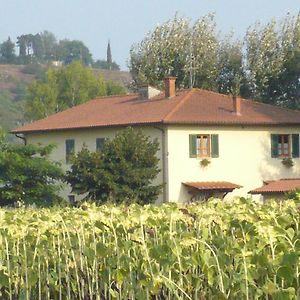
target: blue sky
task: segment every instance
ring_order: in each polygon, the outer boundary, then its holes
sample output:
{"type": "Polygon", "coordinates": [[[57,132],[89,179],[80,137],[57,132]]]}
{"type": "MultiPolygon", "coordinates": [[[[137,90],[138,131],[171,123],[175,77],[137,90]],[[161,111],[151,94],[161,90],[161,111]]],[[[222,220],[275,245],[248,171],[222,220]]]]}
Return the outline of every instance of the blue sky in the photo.
{"type": "Polygon", "coordinates": [[[106,57],[107,40],[110,38],[113,58],[125,70],[129,56],[129,50],[132,44],[141,41],[147,32],[151,31],[156,25],[174,17],[177,11],[180,16],[189,18],[193,21],[211,12],[215,13],[218,29],[224,33],[234,31],[237,36],[243,36],[249,26],[258,20],[265,24],[273,18],[280,20],[288,13],[296,16],[300,10],[300,0],[166,0],[71,0],[0,0],[0,43],[10,35],[14,42],[19,34],[36,33],[46,30],[53,32],[58,39],[66,38],[82,40],[90,49],[95,59],[106,57]]]}

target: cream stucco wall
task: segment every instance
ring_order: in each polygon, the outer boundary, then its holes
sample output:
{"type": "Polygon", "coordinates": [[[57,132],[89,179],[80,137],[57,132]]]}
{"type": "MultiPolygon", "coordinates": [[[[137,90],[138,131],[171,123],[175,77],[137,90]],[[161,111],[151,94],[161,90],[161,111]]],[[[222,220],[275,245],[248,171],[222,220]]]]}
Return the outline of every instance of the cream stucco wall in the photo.
{"type": "MultiPolygon", "coordinates": [[[[287,134],[300,133],[300,128],[278,127],[259,127],[237,126],[233,127],[223,126],[214,127],[200,126],[166,126],[163,132],[161,128],[155,126],[141,127],[144,133],[152,138],[157,138],[161,147],[157,154],[161,171],[153,184],[165,182],[165,189],[158,199],[158,203],[164,201],[185,202],[190,200],[191,196],[181,182],[202,181],[227,181],[241,185],[243,188],[235,190],[227,195],[227,199],[237,196],[250,196],[247,192],[263,185],[263,180],[271,180],[283,178],[300,178],[300,158],[293,159],[295,164],[291,169],[283,166],[280,158],[271,158],[271,149],[270,133],[287,134]],[[189,158],[189,134],[219,134],[219,157],[210,159],[211,163],[206,167],[200,167],[200,158],[189,158]]],[[[26,135],[28,143],[56,144],[57,148],[52,152],[52,159],[61,162],[65,170],[70,166],[65,163],[65,139],[75,139],[75,152],[81,150],[84,143],[91,150],[96,150],[96,138],[112,138],[120,128],[91,128],[89,129],[58,131],[30,134],[26,135]]],[[[62,194],[66,198],[70,193],[70,187],[65,187],[62,194]]],[[[251,196],[257,200],[261,196],[251,196]]]]}
{"type": "MultiPolygon", "coordinates": [[[[66,163],[66,156],[65,139],[75,139],[75,152],[80,151],[85,143],[89,150],[94,151],[96,150],[96,138],[113,138],[116,133],[121,128],[91,128],[89,129],[70,130],[58,131],[51,131],[47,132],[26,134],[27,143],[32,144],[38,144],[44,145],[53,144],[57,145],[51,155],[52,159],[61,163],[65,171],[71,166],[66,163]]],[[[159,184],[163,183],[163,157],[162,155],[164,146],[163,145],[163,136],[162,131],[158,128],[148,126],[150,127],[140,127],[146,135],[158,140],[160,149],[157,154],[159,161],[159,168],[161,170],[153,184],[159,184]]],[[[67,198],[71,193],[71,189],[69,186],[65,185],[61,193],[62,197],[67,198]]],[[[159,196],[158,203],[163,201],[164,193],[159,196]]]]}
{"type": "MultiPolygon", "coordinates": [[[[249,196],[248,192],[263,185],[263,180],[300,177],[300,158],[294,158],[295,165],[291,168],[287,168],[283,166],[280,158],[271,158],[271,143],[270,134],[287,134],[300,133],[300,127],[296,128],[280,127],[257,127],[239,126],[231,127],[225,126],[221,127],[185,126],[169,126],[167,135],[168,139],[168,176],[169,190],[168,188],[169,201],[181,202],[190,200],[191,196],[181,182],[202,181],[227,181],[241,185],[243,188],[235,190],[226,196],[227,199],[236,196],[249,196]],[[211,163],[206,167],[200,167],[200,158],[189,158],[189,134],[219,134],[219,157],[210,159],[211,163]]],[[[259,198],[259,196],[253,196],[253,198],[259,198]]]]}

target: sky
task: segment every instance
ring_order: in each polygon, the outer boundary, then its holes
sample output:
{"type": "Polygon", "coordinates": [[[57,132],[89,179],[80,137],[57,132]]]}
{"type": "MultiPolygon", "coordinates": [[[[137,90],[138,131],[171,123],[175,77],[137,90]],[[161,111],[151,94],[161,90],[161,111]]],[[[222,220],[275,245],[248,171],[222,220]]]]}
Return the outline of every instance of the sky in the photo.
{"type": "Polygon", "coordinates": [[[194,21],[209,13],[214,13],[218,30],[225,34],[233,31],[237,37],[243,37],[248,27],[258,21],[264,24],[268,22],[273,18],[280,20],[288,13],[296,16],[300,10],[300,0],[150,0],[37,0],[0,0],[0,42],[5,41],[9,35],[15,43],[17,36],[24,34],[34,34],[47,30],[55,34],[58,39],[69,38],[83,41],[90,50],[94,59],[106,59],[106,50],[108,39],[110,39],[113,59],[120,65],[123,70],[127,69],[129,57],[129,51],[132,45],[141,41],[148,32],[153,30],[157,24],[161,24],[174,17],[176,13],[180,16],[194,21]]]}

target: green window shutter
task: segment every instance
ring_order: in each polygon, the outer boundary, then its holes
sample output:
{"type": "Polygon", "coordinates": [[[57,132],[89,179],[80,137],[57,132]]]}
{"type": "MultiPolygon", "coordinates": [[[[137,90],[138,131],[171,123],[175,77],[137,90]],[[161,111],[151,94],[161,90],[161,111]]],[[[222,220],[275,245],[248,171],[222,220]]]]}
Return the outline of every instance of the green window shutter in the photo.
{"type": "Polygon", "coordinates": [[[295,158],[299,158],[299,134],[292,134],[292,157],[295,158]]]}
{"type": "Polygon", "coordinates": [[[102,151],[104,145],[105,139],[106,138],[97,138],[96,141],[96,151],[102,151]]]}
{"type": "Polygon", "coordinates": [[[271,134],[271,157],[278,157],[278,134],[271,134]]]}
{"type": "Polygon", "coordinates": [[[189,153],[191,158],[193,157],[197,157],[197,135],[191,135],[193,134],[189,135],[189,153]]]}
{"type": "Polygon", "coordinates": [[[68,139],[65,141],[66,145],[66,163],[70,163],[71,158],[75,153],[75,140],[73,139],[68,139]]]}
{"type": "Polygon", "coordinates": [[[216,158],[219,157],[219,135],[215,134],[212,134],[211,137],[211,156],[212,158],[216,158]]]}

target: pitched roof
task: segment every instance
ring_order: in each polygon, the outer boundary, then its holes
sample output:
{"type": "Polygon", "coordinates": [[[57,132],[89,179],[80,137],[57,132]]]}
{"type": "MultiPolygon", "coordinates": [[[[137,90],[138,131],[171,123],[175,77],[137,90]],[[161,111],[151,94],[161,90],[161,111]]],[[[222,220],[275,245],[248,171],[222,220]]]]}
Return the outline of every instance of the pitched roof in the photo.
{"type": "Polygon", "coordinates": [[[124,126],[150,124],[196,124],[219,125],[300,125],[300,111],[285,109],[244,99],[241,100],[241,115],[233,114],[233,104],[232,97],[218,93],[197,89],[176,91],[176,96],[170,99],[166,98],[163,93],[151,99],[143,100],[139,99],[138,95],[117,96],[98,98],[26,125],[11,131],[15,133],[22,133],[38,131],[59,130],[81,128],[112,126],[124,126]]]}
{"type": "Polygon", "coordinates": [[[296,189],[300,188],[300,178],[295,178],[297,179],[282,179],[274,181],[267,181],[264,183],[266,184],[261,187],[250,191],[249,193],[252,194],[256,194],[275,193],[283,193],[296,190],[296,189]]]}
{"type": "Polygon", "coordinates": [[[224,181],[217,181],[215,182],[187,182],[183,183],[185,186],[193,188],[200,190],[218,190],[231,191],[237,188],[241,188],[241,186],[236,184],[224,181]]]}

